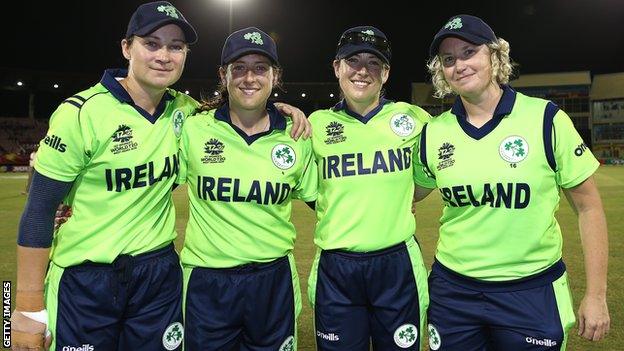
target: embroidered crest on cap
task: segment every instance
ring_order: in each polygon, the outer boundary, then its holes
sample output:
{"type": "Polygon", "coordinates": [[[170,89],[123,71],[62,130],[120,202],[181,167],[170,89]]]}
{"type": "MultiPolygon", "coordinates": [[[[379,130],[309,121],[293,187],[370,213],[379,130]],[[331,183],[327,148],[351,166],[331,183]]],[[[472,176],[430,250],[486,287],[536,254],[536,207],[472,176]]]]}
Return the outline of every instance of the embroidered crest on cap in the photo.
{"type": "Polygon", "coordinates": [[[166,5],[160,5],[162,6],[158,6],[157,9],[160,12],[165,12],[166,15],[174,18],[179,19],[179,17],[177,11],[175,7],[170,5],[164,6],[166,5]]]}
{"type": "Polygon", "coordinates": [[[244,39],[248,40],[254,44],[263,45],[264,43],[262,39],[261,34],[258,32],[250,32],[252,33],[247,33],[244,35],[244,39]]]}
{"type": "Polygon", "coordinates": [[[444,28],[451,29],[459,29],[463,27],[462,21],[461,18],[457,17],[448,22],[444,27],[444,28]]]}

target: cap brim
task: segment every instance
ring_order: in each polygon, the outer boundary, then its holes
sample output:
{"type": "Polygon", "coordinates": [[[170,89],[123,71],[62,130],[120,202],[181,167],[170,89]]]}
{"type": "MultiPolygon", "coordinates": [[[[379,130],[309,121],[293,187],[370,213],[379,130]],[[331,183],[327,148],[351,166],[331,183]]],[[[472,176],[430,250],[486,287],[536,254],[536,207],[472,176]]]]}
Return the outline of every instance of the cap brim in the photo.
{"type": "Polygon", "coordinates": [[[461,33],[445,33],[439,36],[436,36],[432,43],[431,43],[429,51],[430,57],[434,57],[438,54],[440,43],[445,39],[449,37],[455,37],[466,41],[470,43],[475,45],[479,45],[484,44],[489,42],[489,40],[485,38],[467,33],[461,33]]]}
{"type": "Polygon", "coordinates": [[[368,46],[364,47],[350,44],[348,44],[341,47],[338,51],[336,57],[337,59],[341,59],[346,58],[358,53],[364,52],[371,53],[379,57],[383,61],[387,64],[390,64],[389,59],[390,58],[386,58],[382,52],[373,47],[368,46]]]}
{"type": "Polygon", "coordinates": [[[196,32],[192,26],[186,22],[181,20],[172,18],[173,19],[166,19],[153,23],[138,30],[134,32],[134,35],[140,36],[144,36],[149,34],[153,32],[163,26],[170,24],[174,24],[181,28],[185,36],[186,44],[193,44],[197,42],[198,37],[196,32]]]}
{"type": "Polygon", "coordinates": [[[250,54],[256,53],[257,54],[261,54],[267,57],[270,61],[279,66],[279,62],[278,62],[277,58],[272,57],[270,53],[266,50],[260,49],[261,48],[256,49],[248,48],[243,48],[232,53],[227,57],[223,58],[221,65],[225,65],[245,55],[250,54]]]}

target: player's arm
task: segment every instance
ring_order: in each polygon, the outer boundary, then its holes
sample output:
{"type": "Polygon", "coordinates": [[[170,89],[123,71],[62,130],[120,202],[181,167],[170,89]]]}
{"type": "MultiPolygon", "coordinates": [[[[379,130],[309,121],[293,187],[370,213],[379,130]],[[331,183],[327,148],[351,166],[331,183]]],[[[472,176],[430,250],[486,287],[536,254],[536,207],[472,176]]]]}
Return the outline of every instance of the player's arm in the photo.
{"type": "MultiPolygon", "coordinates": [[[[35,171],[27,203],[21,218],[18,231],[17,264],[17,284],[16,307],[11,320],[13,350],[19,350],[39,347],[43,347],[46,328],[46,324],[36,320],[42,317],[45,322],[44,281],[49,261],[50,247],[52,243],[55,213],[58,206],[71,188],[73,182],[63,182],[51,179],[35,171]]],[[[48,337],[47,344],[51,341],[48,337]]]]}
{"type": "Polygon", "coordinates": [[[290,135],[294,140],[298,140],[301,135],[305,139],[309,138],[312,132],[312,128],[310,123],[303,112],[299,109],[295,107],[288,104],[276,102],[278,103],[273,103],[280,113],[291,118],[293,123],[290,135]]]}
{"type": "Polygon", "coordinates": [[[302,153],[304,155],[305,165],[297,183],[294,188],[293,193],[293,197],[301,200],[305,202],[310,209],[315,210],[317,197],[318,197],[318,167],[313,154],[312,147],[312,143],[311,139],[305,140],[299,142],[303,144],[302,153]]]}
{"type": "Polygon", "coordinates": [[[418,202],[426,198],[433,190],[432,188],[428,188],[420,186],[416,184],[414,190],[414,202],[418,202]]]}
{"type": "Polygon", "coordinates": [[[568,189],[564,189],[564,193],[578,217],[580,235],[583,249],[586,279],[586,291],[578,310],[579,326],[578,334],[589,340],[596,341],[604,338],[610,327],[610,319],[606,300],[608,253],[608,237],[606,220],[600,196],[594,180],[590,177],[579,185],[568,189]]]}
{"type": "Polygon", "coordinates": [[[556,182],[563,189],[565,195],[578,216],[579,228],[583,250],[586,278],[586,290],[578,311],[579,329],[579,335],[589,340],[601,340],[609,329],[610,323],[606,300],[608,243],[607,238],[607,225],[599,193],[592,177],[599,164],[574,127],[572,121],[564,111],[558,110],[553,119],[553,130],[551,134],[554,141],[554,156],[556,168],[556,182]]]}

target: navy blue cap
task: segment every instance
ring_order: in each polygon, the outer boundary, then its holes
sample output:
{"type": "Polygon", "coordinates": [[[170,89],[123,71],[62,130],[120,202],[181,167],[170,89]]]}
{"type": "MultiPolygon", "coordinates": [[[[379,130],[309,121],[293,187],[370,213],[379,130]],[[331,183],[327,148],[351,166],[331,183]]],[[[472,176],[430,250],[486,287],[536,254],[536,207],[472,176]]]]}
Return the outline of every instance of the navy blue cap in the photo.
{"type": "Polygon", "coordinates": [[[446,37],[457,37],[476,45],[479,45],[496,41],[497,37],[489,25],[488,25],[481,19],[477,17],[469,15],[458,15],[450,18],[446,24],[437,32],[430,46],[429,52],[431,57],[438,55],[439,46],[446,37]]]}
{"type": "Polygon", "coordinates": [[[275,64],[279,66],[276,43],[274,41],[268,34],[255,27],[248,27],[232,33],[226,40],[222,50],[221,61],[221,65],[225,65],[242,56],[253,53],[261,54],[266,56],[275,64]]]}
{"type": "Polygon", "coordinates": [[[383,31],[371,26],[357,26],[347,30],[342,34],[337,47],[336,59],[341,59],[349,57],[357,53],[363,52],[367,52],[375,54],[386,63],[390,65],[391,55],[390,43],[383,31]]]}
{"type": "Polygon", "coordinates": [[[197,41],[197,34],[195,30],[179,11],[170,3],[166,1],[157,1],[140,5],[133,14],[128,25],[126,34],[126,38],[130,38],[134,35],[139,36],[145,36],[165,25],[171,24],[175,24],[181,28],[184,33],[186,42],[191,45],[197,41]]]}

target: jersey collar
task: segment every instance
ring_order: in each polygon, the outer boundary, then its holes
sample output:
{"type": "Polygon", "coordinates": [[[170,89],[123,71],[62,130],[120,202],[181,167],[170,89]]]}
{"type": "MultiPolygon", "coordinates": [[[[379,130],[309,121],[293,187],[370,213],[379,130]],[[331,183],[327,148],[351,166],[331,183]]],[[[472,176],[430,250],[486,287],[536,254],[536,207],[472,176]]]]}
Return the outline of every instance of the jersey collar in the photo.
{"type": "Polygon", "coordinates": [[[129,94],[116,78],[126,78],[128,73],[127,69],[106,69],[102,77],[100,83],[107,89],[108,89],[115,98],[120,101],[130,105],[145,118],[153,124],[155,123],[158,118],[165,110],[167,101],[173,100],[174,96],[167,90],[158,105],[153,115],[137,105],[134,102],[129,94]]]}
{"type": "Polygon", "coordinates": [[[336,112],[343,110],[350,116],[356,119],[365,124],[369,121],[382,109],[385,104],[393,102],[392,100],[389,100],[382,97],[379,101],[379,104],[372,110],[364,116],[361,115],[349,109],[344,98],[331,109],[336,112]]]}
{"type": "Polygon", "coordinates": [[[229,104],[226,102],[215,111],[215,119],[228,123],[246,142],[249,146],[260,137],[271,134],[272,131],[276,130],[280,130],[282,131],[286,129],[286,118],[280,113],[272,102],[267,102],[267,110],[269,118],[269,127],[268,131],[263,132],[249,136],[242,130],[232,123],[229,111],[229,104]]]}
{"type": "Polygon", "coordinates": [[[501,85],[503,93],[497,105],[493,114],[493,118],[479,128],[475,127],[467,121],[466,111],[461,99],[458,95],[450,112],[457,117],[457,119],[459,124],[466,134],[474,139],[479,140],[487,135],[496,128],[503,118],[511,113],[516,99],[516,92],[508,85],[501,85]]]}

